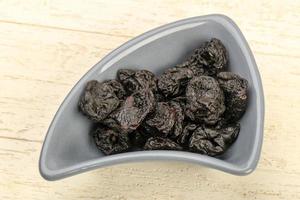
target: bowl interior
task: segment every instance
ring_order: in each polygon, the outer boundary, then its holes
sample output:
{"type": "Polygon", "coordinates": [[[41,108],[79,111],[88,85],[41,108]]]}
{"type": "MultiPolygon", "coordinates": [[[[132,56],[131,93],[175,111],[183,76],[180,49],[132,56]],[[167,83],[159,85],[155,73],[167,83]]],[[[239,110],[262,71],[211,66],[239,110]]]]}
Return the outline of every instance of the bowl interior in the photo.
{"type": "MultiPolygon", "coordinates": [[[[220,39],[223,43],[229,53],[229,66],[228,70],[238,74],[247,79],[249,83],[249,101],[247,110],[241,121],[241,130],[237,140],[226,153],[219,157],[214,159],[224,161],[237,166],[244,166],[249,160],[252,152],[255,147],[256,138],[257,118],[259,114],[257,109],[258,89],[254,84],[253,80],[256,79],[249,63],[240,46],[241,41],[237,40],[233,35],[231,31],[215,20],[206,19],[197,22],[167,29],[161,32],[157,35],[147,37],[106,62],[98,63],[74,88],[61,107],[50,128],[51,135],[47,137],[48,144],[44,159],[46,163],[47,168],[51,170],[56,170],[69,167],[84,162],[102,157],[104,156],[96,147],[89,133],[92,126],[92,123],[78,111],[77,104],[85,84],[88,80],[95,79],[101,81],[115,78],[118,69],[124,68],[147,69],[157,74],[161,74],[165,69],[183,61],[189,54],[203,42],[209,40],[213,37],[220,39]]],[[[128,154],[134,154],[133,151],[128,154]]]]}

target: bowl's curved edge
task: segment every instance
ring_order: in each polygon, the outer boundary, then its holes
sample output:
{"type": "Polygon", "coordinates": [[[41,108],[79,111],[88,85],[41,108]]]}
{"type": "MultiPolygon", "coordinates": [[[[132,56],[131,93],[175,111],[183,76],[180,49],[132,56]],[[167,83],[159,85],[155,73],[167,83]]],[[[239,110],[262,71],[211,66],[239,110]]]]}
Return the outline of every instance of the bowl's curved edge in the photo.
{"type": "Polygon", "coordinates": [[[108,158],[104,158],[96,159],[89,161],[82,167],[73,166],[66,168],[58,170],[51,170],[45,166],[41,166],[44,170],[40,170],[42,177],[47,180],[52,181],[58,180],[64,178],[78,174],[98,168],[103,167],[119,164],[133,162],[156,161],[169,161],[185,162],[197,164],[232,174],[237,175],[245,175],[252,171],[253,168],[246,167],[240,168],[236,166],[221,160],[219,163],[216,163],[214,158],[209,156],[201,155],[194,155],[190,152],[168,151],[156,150],[158,151],[145,151],[137,152],[133,155],[129,153],[123,153],[123,156],[121,158],[117,155],[112,155],[108,158]]]}
{"type": "Polygon", "coordinates": [[[237,25],[227,16],[219,14],[211,14],[213,15],[208,15],[190,18],[185,19],[170,23],[154,29],[132,39],[122,45],[107,55],[90,69],[75,85],[66,97],[55,115],[53,120],[50,125],[44,141],[39,160],[39,170],[42,177],[51,181],[60,179],[87,171],[97,168],[120,163],[150,160],[164,160],[185,161],[199,164],[223,171],[229,173],[237,175],[246,175],[254,171],[257,165],[259,158],[262,144],[264,117],[264,100],[261,79],[252,53],[246,40],[237,25]],[[101,158],[101,162],[97,159],[89,161],[84,164],[80,163],[77,165],[58,170],[52,170],[47,167],[45,157],[48,147],[50,138],[53,131],[53,127],[55,124],[59,114],[68,103],[68,99],[72,94],[74,89],[78,84],[79,82],[84,81],[89,74],[94,73],[95,70],[99,70],[99,66],[103,66],[115,56],[129,47],[134,45],[147,38],[158,33],[170,28],[202,20],[213,20],[225,26],[230,26],[235,30],[237,35],[244,45],[244,51],[247,51],[247,55],[249,55],[248,61],[251,62],[253,70],[257,78],[255,81],[259,89],[260,97],[258,107],[260,115],[258,124],[260,124],[259,130],[256,130],[257,138],[255,145],[255,148],[251,155],[251,158],[246,166],[240,167],[236,166],[221,160],[215,161],[215,159],[207,156],[200,155],[194,156],[192,153],[186,152],[160,151],[162,154],[158,156],[156,151],[148,152],[134,152],[137,154],[124,153],[120,159],[117,155],[110,156],[105,158],[101,158]]]}
{"type": "Polygon", "coordinates": [[[238,35],[240,40],[242,41],[241,44],[243,44],[243,50],[247,52],[247,59],[249,63],[251,63],[252,68],[249,69],[254,71],[251,72],[256,75],[251,77],[255,77],[255,79],[253,79],[254,83],[258,89],[258,93],[256,101],[257,103],[257,113],[259,113],[257,119],[257,125],[255,133],[257,138],[256,138],[253,150],[251,154],[251,156],[247,163],[244,167],[240,169],[240,171],[239,175],[247,175],[253,172],[256,168],[258,164],[260,157],[263,141],[264,124],[265,112],[265,104],[263,88],[261,77],[255,60],[254,56],[246,39],[237,25],[232,19],[227,16],[220,14],[216,14],[215,16],[220,18],[229,23],[234,28],[238,35]]]}

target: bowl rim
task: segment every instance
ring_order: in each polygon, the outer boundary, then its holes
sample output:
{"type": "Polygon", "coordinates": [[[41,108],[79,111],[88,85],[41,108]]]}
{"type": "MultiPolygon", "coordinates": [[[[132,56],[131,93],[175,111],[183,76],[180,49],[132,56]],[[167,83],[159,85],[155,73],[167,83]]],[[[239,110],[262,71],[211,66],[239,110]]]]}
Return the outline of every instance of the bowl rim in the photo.
{"type": "Polygon", "coordinates": [[[246,40],[238,27],[233,20],[226,16],[221,14],[211,14],[209,15],[199,16],[180,20],[158,27],[132,39],[117,48],[107,55],[97,63],[78,81],[63,101],[55,115],[50,125],[45,138],[41,152],[39,162],[39,169],[41,176],[47,180],[56,180],[101,167],[120,163],[131,162],[155,160],[167,160],[182,161],[200,164],[218,170],[236,175],[247,175],[254,171],[257,165],[260,156],[263,139],[264,119],[264,99],[262,83],[260,76],[254,57],[246,40]],[[251,155],[247,162],[239,166],[230,163],[216,158],[189,152],[175,151],[164,151],[160,150],[150,151],[144,151],[130,152],[107,156],[86,161],[64,168],[55,170],[51,169],[47,166],[46,157],[50,139],[53,133],[53,129],[61,113],[68,104],[69,101],[75,91],[75,89],[80,82],[85,82],[89,74],[95,73],[95,71],[101,69],[100,73],[106,69],[105,66],[109,66],[110,63],[117,59],[119,60],[122,53],[124,54],[129,47],[139,46],[144,41],[168,30],[187,25],[199,25],[200,22],[211,20],[221,25],[232,34],[235,40],[239,41],[240,47],[249,65],[249,69],[253,82],[254,88],[256,88],[258,94],[256,99],[257,107],[257,126],[254,132],[255,136],[253,148],[251,150],[251,155]]]}

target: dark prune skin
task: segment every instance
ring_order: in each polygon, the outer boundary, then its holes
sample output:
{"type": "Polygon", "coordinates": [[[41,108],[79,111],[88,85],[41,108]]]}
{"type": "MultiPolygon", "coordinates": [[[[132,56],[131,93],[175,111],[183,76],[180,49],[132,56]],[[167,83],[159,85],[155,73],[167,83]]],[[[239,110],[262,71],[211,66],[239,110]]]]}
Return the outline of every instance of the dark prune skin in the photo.
{"type": "Polygon", "coordinates": [[[167,102],[160,102],[156,104],[156,106],[155,111],[146,118],[144,127],[147,129],[148,126],[148,130],[149,131],[153,132],[150,134],[155,135],[159,135],[165,137],[172,131],[174,124],[176,120],[176,112],[175,108],[170,106],[167,102]]]}
{"type": "Polygon", "coordinates": [[[110,85],[112,87],[113,91],[119,99],[124,99],[126,94],[126,93],[122,85],[119,81],[115,80],[110,80],[105,82],[110,85]]]}
{"type": "Polygon", "coordinates": [[[166,98],[170,98],[178,96],[182,94],[185,90],[187,84],[190,79],[194,76],[202,74],[202,72],[199,67],[198,69],[196,66],[192,66],[187,63],[187,62],[180,65],[167,69],[158,79],[157,85],[159,90],[166,98]]]}
{"type": "Polygon", "coordinates": [[[225,152],[228,148],[236,139],[240,130],[240,125],[238,124],[234,124],[230,125],[227,125],[227,126],[220,129],[210,128],[203,126],[198,127],[193,133],[189,141],[189,149],[190,151],[211,156],[216,156],[221,154],[225,152]]]}
{"type": "Polygon", "coordinates": [[[220,40],[214,38],[210,40],[212,41],[206,42],[199,47],[201,48],[196,49],[192,55],[188,60],[189,62],[193,63],[199,67],[204,68],[206,76],[207,75],[215,75],[226,67],[228,62],[228,55],[226,49],[220,40]]]}
{"type": "Polygon", "coordinates": [[[116,81],[112,80],[107,81],[100,83],[95,80],[93,80],[88,82],[86,86],[83,94],[79,102],[79,108],[87,117],[95,122],[99,122],[103,120],[113,111],[119,106],[120,101],[118,97],[123,97],[122,91],[124,91],[123,87],[116,81]]]}
{"type": "Polygon", "coordinates": [[[127,92],[128,96],[135,92],[142,89],[151,89],[154,94],[157,90],[157,80],[154,74],[151,72],[147,70],[137,70],[125,69],[121,69],[117,71],[117,76],[127,92]]]}
{"type": "Polygon", "coordinates": [[[175,66],[188,69],[192,72],[192,76],[195,77],[193,76],[198,76],[205,75],[206,72],[204,68],[202,67],[204,66],[199,65],[191,60],[187,59],[189,60],[187,60],[180,64],[179,64],[175,66]]]}
{"type": "Polygon", "coordinates": [[[224,92],[226,109],[224,115],[225,120],[229,122],[233,122],[239,120],[243,115],[245,111],[247,106],[247,102],[248,98],[247,93],[248,84],[247,80],[246,80],[242,78],[238,75],[231,72],[220,72],[217,76],[219,84],[221,88],[224,92]]]}
{"type": "Polygon", "coordinates": [[[148,139],[144,147],[144,150],[182,150],[182,147],[180,145],[173,141],[167,138],[157,137],[152,137],[148,139]]]}
{"type": "Polygon", "coordinates": [[[182,145],[183,146],[188,146],[188,144],[190,137],[197,128],[199,126],[193,123],[189,122],[190,123],[187,123],[184,127],[182,132],[177,139],[178,144],[182,145]]]}
{"type": "Polygon", "coordinates": [[[161,93],[166,97],[172,97],[180,95],[182,92],[189,79],[189,76],[180,68],[171,68],[167,70],[158,78],[158,87],[161,93]]]}
{"type": "Polygon", "coordinates": [[[93,133],[94,140],[98,149],[102,151],[105,155],[109,155],[124,152],[128,150],[129,150],[130,146],[129,141],[127,134],[121,133],[116,132],[116,131],[103,127],[98,127],[93,133]]]}
{"type": "Polygon", "coordinates": [[[183,129],[183,124],[185,116],[184,114],[184,110],[180,102],[174,101],[170,101],[169,105],[174,109],[175,113],[175,121],[173,126],[173,130],[171,132],[170,137],[175,139],[176,138],[182,133],[183,129]]]}
{"type": "Polygon", "coordinates": [[[157,103],[156,108],[154,112],[148,115],[143,124],[141,125],[140,130],[144,133],[151,136],[168,137],[174,138],[174,139],[180,135],[182,131],[183,127],[184,115],[184,111],[182,107],[179,102],[175,101],[172,101],[168,102],[161,102],[157,103]]]}
{"type": "Polygon", "coordinates": [[[176,97],[171,100],[172,102],[176,102],[179,103],[183,111],[184,114],[185,112],[186,105],[187,103],[187,99],[185,95],[184,96],[180,96],[176,97]]]}
{"type": "Polygon", "coordinates": [[[225,109],[224,100],[224,96],[223,92],[220,88],[218,83],[213,77],[205,76],[200,76],[198,77],[194,77],[189,83],[186,90],[186,95],[187,101],[185,113],[191,120],[200,123],[205,122],[203,123],[214,125],[212,124],[216,124],[222,114],[224,113],[225,109]]]}
{"type": "Polygon", "coordinates": [[[101,122],[107,126],[120,131],[125,132],[131,132],[137,129],[140,124],[144,120],[148,113],[152,112],[155,106],[155,99],[153,94],[151,90],[147,89],[145,90],[140,90],[134,93],[130,96],[126,98],[126,99],[118,109],[111,113],[107,119],[101,122]]]}

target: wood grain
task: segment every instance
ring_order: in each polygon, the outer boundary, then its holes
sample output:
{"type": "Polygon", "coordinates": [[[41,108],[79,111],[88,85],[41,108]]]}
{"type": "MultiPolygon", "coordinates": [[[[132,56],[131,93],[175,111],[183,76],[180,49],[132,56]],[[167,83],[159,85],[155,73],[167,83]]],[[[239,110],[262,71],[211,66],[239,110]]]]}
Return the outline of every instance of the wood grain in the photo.
{"type": "Polygon", "coordinates": [[[299,124],[300,116],[300,3],[296,1],[209,1],[105,1],[91,0],[85,1],[73,0],[66,1],[52,0],[0,1],[0,161],[0,199],[114,199],[118,200],[133,199],[247,199],[300,199],[300,149],[299,140],[300,128],[299,124]],[[266,109],[264,141],[261,158],[257,170],[251,175],[244,177],[238,177],[190,164],[174,162],[152,162],[125,164],[96,170],[56,182],[47,182],[40,177],[38,170],[39,154],[46,131],[58,107],[68,92],[80,77],[94,64],[110,51],[130,39],[150,29],[182,18],[206,14],[210,13],[223,13],[234,19],[242,30],[253,51],[262,77],[266,102],[266,109]]]}

